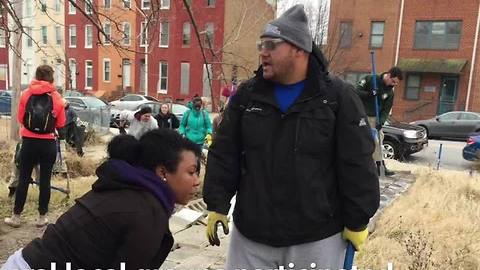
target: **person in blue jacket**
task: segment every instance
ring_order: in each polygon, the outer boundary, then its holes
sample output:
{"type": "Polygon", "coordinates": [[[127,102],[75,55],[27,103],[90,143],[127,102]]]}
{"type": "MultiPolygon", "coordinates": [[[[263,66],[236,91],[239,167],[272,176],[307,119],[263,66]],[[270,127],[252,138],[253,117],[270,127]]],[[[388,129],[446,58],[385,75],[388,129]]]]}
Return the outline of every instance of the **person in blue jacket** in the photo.
{"type": "Polygon", "coordinates": [[[179,129],[179,133],[195,143],[202,146],[205,144],[210,145],[212,140],[212,125],[209,114],[203,107],[202,101],[200,97],[196,96],[189,105],[190,110],[186,111],[182,118],[179,129]]]}

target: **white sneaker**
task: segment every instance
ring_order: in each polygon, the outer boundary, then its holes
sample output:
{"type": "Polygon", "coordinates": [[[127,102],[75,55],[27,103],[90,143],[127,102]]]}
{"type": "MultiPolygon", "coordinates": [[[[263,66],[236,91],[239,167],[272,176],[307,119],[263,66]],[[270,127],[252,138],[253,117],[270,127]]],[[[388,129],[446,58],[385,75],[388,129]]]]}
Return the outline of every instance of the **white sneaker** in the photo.
{"type": "Polygon", "coordinates": [[[45,226],[49,223],[47,218],[46,215],[39,215],[39,218],[37,219],[36,226],[40,228],[41,227],[45,226]]]}
{"type": "Polygon", "coordinates": [[[14,228],[17,228],[21,226],[21,220],[20,215],[13,214],[12,217],[8,217],[4,219],[4,222],[8,225],[14,228]]]}

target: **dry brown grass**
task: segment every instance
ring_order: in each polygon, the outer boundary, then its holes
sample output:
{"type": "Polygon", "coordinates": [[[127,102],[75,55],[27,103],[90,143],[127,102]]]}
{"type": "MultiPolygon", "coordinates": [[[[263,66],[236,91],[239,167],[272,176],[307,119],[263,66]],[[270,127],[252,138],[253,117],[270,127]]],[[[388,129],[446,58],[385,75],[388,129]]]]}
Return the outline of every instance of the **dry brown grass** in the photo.
{"type": "Polygon", "coordinates": [[[10,143],[8,143],[5,141],[0,141],[0,174],[2,182],[8,181],[10,174],[12,170],[12,163],[14,151],[14,146],[12,147],[10,143]]]}
{"type": "Polygon", "coordinates": [[[411,270],[432,269],[480,269],[480,176],[469,176],[467,172],[460,172],[444,170],[438,171],[422,167],[397,163],[392,163],[389,168],[400,170],[410,169],[417,176],[417,180],[406,194],[399,198],[389,207],[385,211],[378,221],[375,232],[370,236],[364,250],[358,254],[356,265],[362,268],[385,269],[388,262],[392,262],[395,269],[407,269],[411,270]]]}
{"type": "Polygon", "coordinates": [[[90,176],[95,174],[95,171],[99,164],[99,161],[94,160],[83,157],[80,157],[75,153],[71,151],[68,151],[67,154],[65,161],[66,161],[69,173],[69,176],[74,178],[77,177],[86,176],[90,176]]]}

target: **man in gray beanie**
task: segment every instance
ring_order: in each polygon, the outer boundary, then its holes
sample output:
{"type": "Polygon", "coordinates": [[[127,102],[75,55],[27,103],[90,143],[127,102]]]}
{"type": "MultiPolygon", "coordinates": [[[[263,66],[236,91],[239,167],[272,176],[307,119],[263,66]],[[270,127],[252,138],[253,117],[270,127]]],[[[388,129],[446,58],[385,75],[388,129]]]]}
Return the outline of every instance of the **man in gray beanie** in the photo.
{"type": "Polygon", "coordinates": [[[233,223],[226,269],[311,269],[342,269],[347,239],[359,250],[368,236],[367,225],[379,206],[379,184],[372,156],[374,145],[364,108],[352,86],[329,74],[322,53],[313,43],[308,27],[308,19],[301,4],[288,9],[283,15],[267,24],[257,45],[262,63],[255,77],[241,84],[236,94],[232,96],[209,152],[203,194],[208,209],[207,236],[212,245],[220,245],[220,240],[217,234],[217,224],[222,224],[224,233],[229,231],[228,214],[232,197],[236,194],[236,201],[233,214],[233,223]]]}

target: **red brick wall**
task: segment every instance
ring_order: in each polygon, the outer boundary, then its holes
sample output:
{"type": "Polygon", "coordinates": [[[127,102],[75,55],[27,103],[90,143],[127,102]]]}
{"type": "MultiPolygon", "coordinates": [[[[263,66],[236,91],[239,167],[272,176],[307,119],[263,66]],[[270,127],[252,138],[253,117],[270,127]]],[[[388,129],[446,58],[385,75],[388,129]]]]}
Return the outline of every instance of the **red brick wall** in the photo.
{"type": "MultiPolygon", "coordinates": [[[[475,34],[479,0],[466,1],[460,0],[443,1],[439,0],[405,0],[402,28],[400,43],[399,59],[406,58],[437,58],[466,59],[467,63],[459,75],[456,109],[462,111],[465,107],[469,74],[475,34]],[[415,25],[416,20],[462,20],[461,38],[459,49],[451,50],[426,50],[414,49],[415,25]]],[[[330,23],[338,28],[338,22],[344,20],[353,22],[353,29],[354,39],[352,48],[344,52],[338,57],[343,66],[335,65],[337,74],[343,71],[370,71],[370,63],[368,58],[370,25],[371,20],[384,20],[379,14],[385,14],[385,29],[384,48],[377,51],[377,71],[379,72],[387,69],[394,64],[398,21],[400,10],[400,1],[385,1],[381,2],[372,0],[338,0],[332,1],[330,23]],[[359,32],[364,33],[363,37],[357,37],[359,32]]],[[[393,115],[400,120],[407,121],[431,117],[437,113],[442,74],[422,74],[422,80],[419,100],[408,100],[404,99],[405,89],[405,81],[395,88],[396,96],[393,109],[393,115]],[[432,93],[424,92],[424,86],[436,86],[436,91],[432,93]],[[421,104],[432,102],[428,105],[420,106],[421,104]],[[420,107],[416,112],[408,112],[420,107]]],[[[470,102],[470,111],[480,111],[480,75],[480,65],[479,60],[480,50],[477,50],[477,58],[470,102]]],[[[332,27],[329,32],[329,42],[331,42],[334,32],[332,27]]]]}
{"type": "Polygon", "coordinates": [[[335,54],[331,67],[332,71],[338,74],[341,74],[346,71],[354,71],[371,72],[370,50],[371,52],[370,43],[371,21],[385,21],[383,48],[375,49],[376,55],[376,65],[378,73],[388,70],[394,64],[395,48],[397,36],[397,27],[399,16],[400,4],[400,0],[394,0],[382,2],[371,0],[336,0],[331,2],[331,10],[329,34],[329,41],[327,55],[329,50],[331,55],[335,54]],[[352,47],[348,49],[339,49],[338,43],[340,23],[344,21],[352,22],[352,47]]]}

